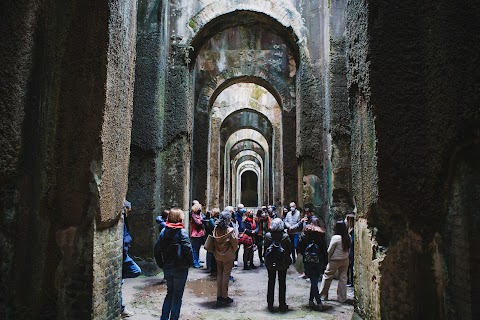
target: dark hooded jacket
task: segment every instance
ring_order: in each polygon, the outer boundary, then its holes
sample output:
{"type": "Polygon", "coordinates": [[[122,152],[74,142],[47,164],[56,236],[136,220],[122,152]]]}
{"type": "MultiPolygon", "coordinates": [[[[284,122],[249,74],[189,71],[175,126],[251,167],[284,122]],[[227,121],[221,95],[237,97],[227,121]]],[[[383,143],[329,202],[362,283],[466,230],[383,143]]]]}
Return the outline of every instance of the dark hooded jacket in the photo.
{"type": "Polygon", "coordinates": [[[267,252],[268,247],[275,241],[280,243],[285,252],[286,257],[288,257],[284,265],[280,265],[275,268],[277,270],[287,270],[291,263],[291,254],[293,249],[293,245],[287,232],[283,231],[272,231],[267,233],[265,237],[264,246],[264,252],[267,252]]]}
{"type": "Polygon", "coordinates": [[[304,260],[305,272],[308,275],[312,275],[311,274],[319,276],[323,273],[328,262],[328,258],[324,232],[322,231],[320,227],[314,227],[312,228],[305,228],[303,233],[301,235],[298,245],[298,250],[304,257],[304,253],[307,247],[311,243],[315,243],[319,250],[320,256],[319,254],[320,262],[318,263],[306,263],[304,260]]]}
{"type": "Polygon", "coordinates": [[[160,233],[157,239],[154,249],[154,254],[157,264],[160,268],[170,267],[177,268],[190,268],[193,264],[193,251],[188,233],[181,224],[167,224],[166,227],[160,233]]]}

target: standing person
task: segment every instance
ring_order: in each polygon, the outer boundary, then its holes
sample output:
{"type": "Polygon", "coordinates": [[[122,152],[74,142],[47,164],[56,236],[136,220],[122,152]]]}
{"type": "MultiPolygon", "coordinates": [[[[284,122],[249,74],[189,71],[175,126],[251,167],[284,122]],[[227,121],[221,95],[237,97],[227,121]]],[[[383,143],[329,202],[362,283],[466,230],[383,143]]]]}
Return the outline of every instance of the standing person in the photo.
{"type": "Polygon", "coordinates": [[[229,281],[235,258],[235,253],[238,247],[237,237],[234,228],[230,227],[232,215],[229,211],[223,211],[219,216],[213,233],[215,248],[213,254],[215,258],[217,266],[217,305],[231,304],[234,300],[228,296],[228,291],[229,281]]]}
{"type": "MultiPolygon", "coordinates": [[[[122,276],[122,285],[125,278],[133,278],[137,277],[141,274],[141,270],[139,266],[135,262],[128,254],[132,239],[131,235],[129,231],[128,220],[128,216],[131,210],[131,203],[125,199],[124,203],[123,210],[124,225],[123,232],[123,253],[122,276]]],[[[133,316],[133,313],[129,311],[123,303],[122,294],[120,298],[121,306],[121,317],[125,318],[133,316]]]]}
{"type": "MultiPolygon", "coordinates": [[[[207,214],[203,220],[206,235],[208,238],[208,235],[213,235],[213,231],[215,227],[219,214],[219,208],[215,208],[208,212],[207,213],[207,214]]],[[[206,258],[207,265],[207,269],[209,269],[210,273],[213,277],[217,275],[217,267],[215,259],[213,253],[207,251],[206,258]]]]}
{"type": "MultiPolygon", "coordinates": [[[[237,230],[238,231],[237,235],[237,237],[240,232],[240,230],[243,230],[242,226],[243,222],[243,218],[245,214],[246,210],[244,207],[245,206],[241,203],[240,202],[237,206],[237,210],[235,211],[234,216],[236,222],[237,230]]],[[[240,246],[240,242],[236,252],[236,258],[234,262],[234,267],[237,267],[238,265],[238,257],[240,246]]]]}
{"type": "Polygon", "coordinates": [[[194,260],[193,264],[194,268],[199,268],[203,266],[200,265],[200,261],[199,257],[200,249],[203,239],[205,232],[203,225],[202,208],[201,204],[198,201],[193,204],[191,211],[191,220],[190,218],[191,226],[191,234],[190,234],[194,260]]]}
{"type": "MultiPolygon", "coordinates": [[[[291,202],[290,205],[290,211],[287,213],[284,221],[287,229],[290,229],[290,227],[295,226],[300,220],[300,214],[299,210],[297,210],[295,202],[291,202]]],[[[294,230],[289,232],[290,238],[292,242],[294,248],[292,251],[292,258],[294,264],[296,260],[296,251],[295,253],[298,243],[300,230],[294,230]]]]}
{"type": "Polygon", "coordinates": [[[336,271],[338,270],[339,280],[337,290],[338,301],[342,302],[346,302],[347,282],[347,270],[349,263],[349,249],[351,245],[345,222],[343,221],[337,221],[334,229],[335,233],[331,240],[328,250],[328,263],[325,271],[323,277],[320,290],[320,295],[328,301],[328,293],[331,282],[336,271]]]}
{"type": "Polygon", "coordinates": [[[255,218],[255,221],[257,225],[257,229],[258,231],[256,235],[255,236],[255,242],[258,248],[258,254],[260,262],[260,266],[264,266],[263,251],[264,239],[266,234],[269,230],[270,229],[271,219],[267,211],[263,211],[259,209],[255,218]]]}
{"type": "Polygon", "coordinates": [[[285,218],[287,214],[289,211],[289,207],[285,206],[283,208],[281,219],[284,220],[285,220],[285,218]]]}
{"type": "Polygon", "coordinates": [[[311,284],[309,302],[308,306],[320,311],[323,310],[323,307],[318,288],[318,282],[325,269],[328,257],[327,254],[327,250],[325,240],[325,232],[319,225],[319,220],[314,217],[310,219],[310,223],[303,228],[303,232],[300,238],[298,246],[299,250],[303,255],[303,260],[306,277],[310,278],[311,284]],[[316,299],[316,305],[314,302],[316,299]]]}
{"type": "Polygon", "coordinates": [[[352,287],[353,287],[353,278],[354,256],[354,213],[350,213],[346,215],[346,223],[351,242],[351,245],[349,251],[349,264],[347,274],[347,286],[352,287]]]}
{"type": "Polygon", "coordinates": [[[293,249],[289,235],[285,231],[284,222],[278,218],[272,220],[270,227],[270,232],[266,233],[264,248],[266,265],[268,272],[268,281],[267,302],[269,311],[274,311],[274,291],[277,274],[278,274],[279,292],[279,307],[280,311],[284,312],[288,310],[288,306],[286,303],[286,273],[292,261],[290,255],[293,249]],[[273,258],[269,258],[271,254],[273,258]]]}
{"type": "Polygon", "coordinates": [[[239,231],[244,234],[244,239],[251,239],[247,242],[243,242],[244,248],[243,260],[244,264],[244,270],[249,270],[258,268],[253,264],[253,242],[254,236],[256,232],[256,225],[253,214],[250,210],[247,210],[244,215],[241,227],[239,231]]]}
{"type": "Polygon", "coordinates": [[[268,213],[271,219],[273,219],[277,218],[277,216],[276,207],[273,205],[269,205],[267,208],[268,213]]]}
{"type": "Polygon", "coordinates": [[[172,208],[168,216],[166,226],[159,235],[154,248],[154,255],[158,266],[164,270],[167,287],[167,294],[163,303],[161,320],[178,320],[179,318],[183,295],[186,282],[188,275],[189,268],[193,263],[193,252],[191,243],[188,234],[183,225],[184,215],[183,211],[177,208],[172,208]]]}
{"type": "Polygon", "coordinates": [[[159,232],[161,232],[166,225],[166,223],[169,211],[170,210],[166,209],[162,212],[162,214],[156,217],[156,221],[159,226],[159,232]]]}

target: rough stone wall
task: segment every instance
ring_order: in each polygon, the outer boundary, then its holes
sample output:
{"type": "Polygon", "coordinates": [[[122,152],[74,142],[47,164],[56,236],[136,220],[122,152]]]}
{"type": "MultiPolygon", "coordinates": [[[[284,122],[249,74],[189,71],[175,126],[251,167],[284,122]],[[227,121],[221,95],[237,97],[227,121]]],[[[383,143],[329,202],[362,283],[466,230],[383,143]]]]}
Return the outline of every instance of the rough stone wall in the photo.
{"type": "Polygon", "coordinates": [[[93,265],[93,283],[94,283],[92,295],[93,299],[93,306],[92,319],[117,319],[121,311],[120,297],[121,293],[121,280],[122,274],[121,266],[123,259],[123,253],[121,249],[123,245],[123,226],[121,218],[117,225],[113,227],[95,231],[93,247],[93,259],[95,262],[93,265]]]}
{"type": "MultiPolygon", "coordinates": [[[[0,59],[5,68],[1,90],[2,119],[10,121],[2,124],[2,144],[7,152],[2,160],[1,195],[7,205],[3,205],[1,222],[2,246],[2,269],[9,280],[2,282],[1,315],[3,319],[67,319],[84,319],[92,317],[94,304],[92,290],[100,288],[93,283],[94,247],[95,220],[99,228],[116,228],[126,186],[130,134],[131,90],[133,83],[135,19],[136,1],[90,1],[79,4],[75,1],[52,1],[2,3],[2,49],[0,59]]],[[[116,305],[119,300],[108,302],[116,305]]]]}
{"type": "MultiPolygon", "coordinates": [[[[353,186],[358,210],[356,232],[356,310],[371,319],[439,319],[450,318],[446,311],[453,307],[441,293],[447,282],[447,273],[466,271],[445,262],[443,249],[444,231],[453,229],[445,219],[449,205],[446,191],[452,182],[447,179],[451,154],[460,145],[477,143],[480,114],[478,88],[480,72],[477,63],[466,69],[467,61],[477,61],[479,57],[479,7],[473,1],[464,3],[460,7],[448,1],[418,3],[414,1],[392,2],[348,1],[348,76],[349,102],[352,112],[352,158],[353,186]]],[[[458,206],[471,207],[468,200],[456,202],[458,206]]],[[[471,211],[464,210],[471,220],[471,211]]]]}

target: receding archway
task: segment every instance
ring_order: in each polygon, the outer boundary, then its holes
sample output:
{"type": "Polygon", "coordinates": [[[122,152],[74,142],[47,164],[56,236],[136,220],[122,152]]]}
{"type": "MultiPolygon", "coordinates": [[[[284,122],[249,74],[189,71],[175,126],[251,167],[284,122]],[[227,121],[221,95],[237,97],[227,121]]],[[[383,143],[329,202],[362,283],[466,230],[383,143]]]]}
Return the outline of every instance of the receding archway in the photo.
{"type": "Polygon", "coordinates": [[[260,202],[258,198],[259,194],[258,185],[259,187],[258,176],[255,171],[249,169],[244,171],[241,175],[241,194],[240,201],[247,207],[258,207],[260,202]]]}

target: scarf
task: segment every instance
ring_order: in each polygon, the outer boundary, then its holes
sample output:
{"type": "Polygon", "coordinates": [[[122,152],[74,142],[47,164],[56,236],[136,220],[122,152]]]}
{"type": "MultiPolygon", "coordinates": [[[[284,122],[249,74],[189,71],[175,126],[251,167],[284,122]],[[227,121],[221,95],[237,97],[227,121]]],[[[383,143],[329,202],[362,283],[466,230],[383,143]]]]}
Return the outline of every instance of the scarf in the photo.
{"type": "Polygon", "coordinates": [[[178,223],[174,223],[166,222],[166,227],[168,227],[174,229],[180,229],[184,228],[184,227],[183,223],[179,222],[178,223]]]}
{"type": "Polygon", "coordinates": [[[248,217],[247,220],[251,225],[253,231],[254,230],[256,229],[256,224],[253,218],[248,217]]]}

